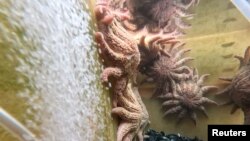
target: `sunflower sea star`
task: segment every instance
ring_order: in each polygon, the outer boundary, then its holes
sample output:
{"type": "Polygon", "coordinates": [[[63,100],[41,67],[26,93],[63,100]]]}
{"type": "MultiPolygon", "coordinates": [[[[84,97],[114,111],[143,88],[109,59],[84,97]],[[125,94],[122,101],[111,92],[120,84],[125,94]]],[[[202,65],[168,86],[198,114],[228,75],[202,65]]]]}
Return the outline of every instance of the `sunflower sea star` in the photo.
{"type": "Polygon", "coordinates": [[[168,110],[164,113],[164,117],[170,114],[178,114],[178,122],[186,116],[189,116],[196,125],[197,116],[195,112],[196,110],[200,111],[207,117],[208,117],[206,112],[205,109],[204,104],[216,104],[217,106],[217,103],[203,96],[210,90],[218,87],[212,86],[203,86],[203,82],[204,80],[208,75],[209,74],[202,75],[200,78],[198,75],[197,69],[193,69],[193,76],[187,80],[181,81],[178,83],[173,82],[173,91],[164,95],[158,97],[164,100],[162,107],[168,110]]]}
{"type": "Polygon", "coordinates": [[[96,32],[95,35],[96,42],[99,43],[99,47],[101,51],[102,56],[108,57],[108,61],[112,62],[112,66],[110,66],[103,71],[102,76],[102,81],[107,82],[109,76],[119,77],[123,74],[127,74],[135,79],[137,70],[137,66],[139,65],[140,59],[140,55],[136,40],[132,38],[126,30],[120,25],[118,17],[113,15],[111,11],[104,5],[102,5],[98,4],[95,8],[95,12],[97,19],[98,28],[99,32],[96,32]]]}
{"type": "Polygon", "coordinates": [[[137,89],[133,85],[135,81],[137,70],[140,60],[140,55],[138,47],[137,42],[123,27],[120,23],[121,18],[119,14],[115,11],[109,8],[109,5],[106,0],[102,1],[99,1],[95,7],[95,11],[97,22],[99,32],[96,32],[95,37],[101,51],[100,55],[101,55],[107,64],[107,67],[103,71],[101,75],[102,82],[107,82],[110,76],[117,78],[112,82],[113,86],[113,108],[111,114],[119,116],[119,123],[117,133],[117,141],[130,141],[136,139],[143,141],[144,131],[149,124],[149,116],[145,107],[140,97],[137,89]],[[132,81],[129,79],[132,78],[132,81]]]}
{"type": "MultiPolygon", "coordinates": [[[[117,95],[117,107],[112,109],[112,114],[116,115],[120,118],[120,122],[118,127],[117,136],[117,141],[128,141],[132,140],[136,138],[140,141],[143,141],[143,137],[145,129],[148,127],[149,123],[149,116],[144,104],[143,103],[136,87],[133,87],[130,82],[123,93],[117,95]]],[[[123,81],[122,79],[119,80],[123,81]]]]}
{"type": "Polygon", "coordinates": [[[184,65],[184,64],[189,61],[194,59],[190,57],[186,57],[182,58],[182,56],[187,52],[191,50],[189,49],[181,49],[184,45],[185,44],[175,41],[171,40],[171,37],[167,40],[159,39],[149,40],[148,47],[142,46],[140,46],[141,56],[141,62],[139,66],[139,70],[142,74],[146,74],[149,78],[148,80],[152,80],[157,83],[156,84],[156,89],[154,95],[155,96],[167,93],[168,91],[172,90],[170,82],[173,81],[180,81],[188,78],[191,77],[191,71],[189,67],[184,65]],[[171,45],[169,46],[166,45],[171,45]]]}
{"type": "Polygon", "coordinates": [[[231,112],[232,115],[238,108],[241,108],[244,113],[245,118],[244,119],[244,124],[250,124],[250,70],[250,46],[245,50],[245,54],[244,57],[236,56],[234,57],[240,60],[240,65],[238,73],[232,78],[221,78],[219,79],[224,80],[231,83],[223,90],[217,94],[228,94],[231,100],[226,104],[234,104],[234,106],[231,112]]]}
{"type": "Polygon", "coordinates": [[[186,23],[182,20],[182,18],[186,18],[186,19],[190,18],[194,15],[189,13],[188,14],[188,9],[193,5],[197,5],[199,2],[199,0],[124,0],[120,2],[126,4],[121,4],[119,5],[123,5],[123,10],[125,6],[129,11],[130,15],[129,19],[124,21],[124,24],[127,29],[134,31],[139,30],[145,27],[146,26],[149,32],[152,33],[158,32],[161,30],[159,29],[164,29],[164,33],[175,32],[173,31],[177,32],[177,34],[181,35],[182,33],[180,29],[184,29],[190,27],[190,25],[186,23]]]}

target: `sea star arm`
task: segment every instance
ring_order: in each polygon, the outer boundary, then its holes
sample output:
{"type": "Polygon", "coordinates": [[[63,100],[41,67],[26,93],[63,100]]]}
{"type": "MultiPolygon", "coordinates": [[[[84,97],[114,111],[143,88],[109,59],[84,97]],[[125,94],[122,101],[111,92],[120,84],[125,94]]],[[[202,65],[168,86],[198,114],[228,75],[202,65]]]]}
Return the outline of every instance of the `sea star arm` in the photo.
{"type": "Polygon", "coordinates": [[[177,100],[168,100],[164,102],[163,101],[162,107],[168,106],[166,107],[170,106],[174,106],[179,104],[181,102],[177,100]]]}
{"type": "Polygon", "coordinates": [[[250,59],[250,46],[246,48],[248,49],[245,50],[244,60],[244,64],[247,65],[249,63],[250,59]]]}
{"type": "Polygon", "coordinates": [[[196,126],[197,122],[196,124],[197,121],[197,116],[195,112],[191,112],[190,115],[190,116],[191,119],[196,126]]]}
{"type": "Polygon", "coordinates": [[[180,67],[179,67],[173,70],[174,72],[178,73],[182,73],[186,71],[187,71],[187,75],[189,73],[190,75],[192,71],[191,70],[188,66],[182,66],[180,67]]]}
{"type": "Polygon", "coordinates": [[[198,101],[196,103],[197,105],[201,105],[203,103],[213,104],[218,105],[216,102],[205,97],[203,97],[198,101]]]}
{"type": "Polygon", "coordinates": [[[191,7],[193,5],[197,5],[199,2],[199,0],[191,0],[186,4],[180,4],[180,2],[177,6],[182,8],[187,9],[191,7]]]}
{"type": "Polygon", "coordinates": [[[195,59],[191,57],[187,57],[182,59],[178,61],[177,61],[175,65],[177,66],[175,67],[178,67],[189,61],[193,60],[195,59]]]}
{"type": "Polygon", "coordinates": [[[177,120],[177,124],[180,123],[180,122],[186,115],[188,113],[186,109],[184,109],[178,114],[177,118],[178,122],[177,120]]]}
{"type": "Polygon", "coordinates": [[[219,77],[219,79],[224,81],[231,82],[232,82],[233,78],[231,77],[219,77]]]}
{"type": "Polygon", "coordinates": [[[203,86],[201,89],[201,90],[203,93],[204,94],[211,90],[219,88],[215,86],[203,86]]]}
{"type": "Polygon", "coordinates": [[[113,108],[111,112],[113,114],[117,115],[122,119],[128,121],[140,119],[140,114],[134,113],[131,112],[122,107],[115,107],[117,108],[113,108]]]}
{"type": "Polygon", "coordinates": [[[176,80],[182,80],[186,79],[190,77],[190,75],[188,74],[182,73],[184,74],[179,74],[174,72],[170,72],[171,76],[176,80]]]}
{"type": "MultiPolygon", "coordinates": [[[[176,26],[177,26],[182,29],[187,29],[191,27],[191,24],[189,24],[185,22],[180,18],[175,18],[175,22],[176,26]]],[[[191,14],[190,16],[192,16],[191,14]]]]}
{"type": "Polygon", "coordinates": [[[208,118],[208,115],[204,106],[200,106],[199,105],[198,110],[200,110],[203,115],[208,118]]]}
{"type": "Polygon", "coordinates": [[[120,77],[123,73],[123,72],[120,68],[114,67],[107,67],[109,68],[105,68],[102,73],[101,76],[101,81],[104,82],[108,82],[108,78],[111,76],[115,77],[116,78],[120,77]]]}
{"type": "Polygon", "coordinates": [[[95,6],[94,10],[96,17],[97,21],[102,23],[106,25],[109,25],[112,21],[114,17],[112,14],[108,14],[108,10],[109,10],[106,6],[102,5],[99,5],[95,6]]]}
{"type": "Polygon", "coordinates": [[[132,124],[128,122],[123,122],[119,124],[117,132],[117,141],[123,141],[124,137],[128,134],[129,134],[130,131],[135,129],[136,127],[136,125],[134,124],[132,124]]]}
{"type": "Polygon", "coordinates": [[[245,65],[244,58],[240,56],[239,56],[235,55],[237,56],[233,56],[240,61],[240,68],[245,65]]]}
{"type": "Polygon", "coordinates": [[[124,62],[126,60],[128,59],[123,55],[123,54],[115,52],[116,51],[113,51],[105,40],[103,34],[100,32],[96,32],[95,35],[95,37],[97,41],[100,45],[101,49],[106,50],[110,56],[116,60],[119,60],[124,62]]]}
{"type": "Polygon", "coordinates": [[[125,109],[129,109],[129,111],[135,112],[139,112],[139,111],[136,104],[134,103],[132,102],[134,101],[130,101],[132,100],[124,97],[125,96],[120,95],[119,98],[119,100],[121,104],[125,109]]]}
{"type": "Polygon", "coordinates": [[[215,94],[217,95],[221,95],[225,94],[230,93],[230,92],[232,88],[230,85],[221,91],[215,94]]]}
{"type": "Polygon", "coordinates": [[[202,75],[199,79],[198,78],[197,85],[200,86],[204,83],[204,80],[211,74],[206,74],[202,75]]]}
{"type": "Polygon", "coordinates": [[[164,113],[164,117],[170,114],[174,114],[177,113],[183,109],[181,106],[175,106],[177,107],[173,107],[168,110],[164,113]]]}
{"type": "MultiPolygon", "coordinates": [[[[179,50],[181,51],[176,52],[176,54],[174,56],[173,60],[176,61],[180,59],[184,54],[192,50],[187,48],[186,48],[184,49],[179,50]]],[[[180,46],[184,46],[186,44],[184,43],[180,46]]]]}

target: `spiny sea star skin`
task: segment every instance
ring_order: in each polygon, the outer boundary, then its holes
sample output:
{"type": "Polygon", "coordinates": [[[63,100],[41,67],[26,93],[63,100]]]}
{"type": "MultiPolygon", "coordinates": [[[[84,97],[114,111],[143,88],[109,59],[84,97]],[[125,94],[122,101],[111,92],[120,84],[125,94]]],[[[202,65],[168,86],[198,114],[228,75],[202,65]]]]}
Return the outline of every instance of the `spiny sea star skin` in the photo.
{"type": "Polygon", "coordinates": [[[135,81],[135,76],[140,60],[140,55],[136,40],[135,40],[131,34],[126,31],[120,23],[121,18],[121,14],[117,14],[117,11],[110,9],[109,5],[107,0],[99,1],[98,2],[95,8],[95,11],[99,33],[98,31],[95,35],[95,37],[101,51],[101,56],[109,63],[102,73],[101,78],[103,82],[107,82],[109,77],[112,76],[116,78],[113,82],[114,85],[113,90],[113,108],[111,113],[118,116],[120,121],[118,126],[117,135],[117,141],[131,141],[135,139],[143,141],[144,130],[146,129],[149,124],[149,116],[145,107],[139,95],[137,88],[133,87],[131,83],[130,78],[135,81]]]}
{"type": "Polygon", "coordinates": [[[118,16],[120,20],[125,20],[130,19],[130,15],[128,10],[127,7],[126,9],[124,5],[126,0],[97,0],[96,3],[97,6],[103,6],[107,7],[111,12],[112,10],[112,14],[117,16],[117,18],[118,16]]]}
{"type": "Polygon", "coordinates": [[[173,91],[162,96],[158,97],[165,100],[164,101],[162,105],[163,108],[168,110],[164,113],[164,117],[170,114],[178,114],[178,122],[186,116],[189,116],[196,125],[197,116],[195,112],[196,110],[200,111],[206,116],[208,115],[207,114],[205,110],[204,104],[214,104],[218,105],[213,101],[203,96],[210,90],[218,87],[212,86],[203,86],[204,79],[208,76],[208,74],[202,75],[200,78],[196,69],[194,69],[193,72],[193,76],[187,80],[180,81],[179,83],[173,83],[174,88],[173,91]]]}
{"type": "Polygon", "coordinates": [[[120,3],[125,2],[125,4],[119,4],[125,6],[129,10],[130,14],[130,19],[124,21],[124,25],[129,29],[133,31],[139,30],[145,27],[146,26],[149,32],[157,32],[161,31],[159,30],[163,28],[165,33],[174,32],[174,31],[181,35],[182,33],[181,29],[184,29],[190,27],[190,25],[186,23],[181,19],[184,18],[190,18],[194,15],[189,13],[188,14],[188,10],[191,6],[199,4],[199,0],[128,0],[124,0],[120,3]]]}
{"type": "Polygon", "coordinates": [[[164,51],[161,44],[169,44],[178,42],[174,40],[173,39],[175,38],[169,37],[162,38],[160,35],[156,35],[149,38],[149,40],[148,37],[149,36],[142,36],[140,40],[139,46],[139,50],[141,54],[141,61],[138,68],[140,72],[144,74],[147,72],[148,68],[149,67],[153,65],[154,61],[156,61],[161,55],[162,54],[168,56],[170,55],[168,53],[164,51]],[[146,40],[147,38],[148,40],[147,43],[146,40]]]}
{"type": "Polygon", "coordinates": [[[97,20],[98,28],[99,32],[96,32],[95,35],[96,42],[99,44],[99,47],[101,51],[102,56],[105,56],[107,60],[104,61],[107,61],[112,62],[112,66],[109,67],[104,70],[102,75],[102,79],[105,83],[107,81],[109,76],[119,77],[120,76],[124,73],[134,77],[135,80],[135,75],[137,71],[137,66],[139,65],[140,59],[140,55],[136,40],[125,30],[119,22],[117,16],[113,15],[111,10],[104,4],[98,4],[95,8],[95,12],[97,20]]]}
{"type": "Polygon", "coordinates": [[[231,112],[232,115],[238,108],[241,108],[243,110],[245,117],[244,124],[250,124],[250,46],[245,50],[245,54],[244,57],[236,56],[234,57],[240,60],[240,67],[238,73],[232,78],[219,78],[221,79],[230,82],[230,84],[222,91],[217,94],[228,94],[231,100],[228,104],[235,104],[231,112]]]}
{"type": "Polygon", "coordinates": [[[191,75],[191,71],[189,67],[184,65],[184,64],[189,61],[194,59],[190,57],[186,57],[182,58],[182,56],[187,52],[191,50],[189,49],[180,49],[185,45],[176,41],[172,41],[170,37],[167,41],[167,39],[151,38],[153,39],[149,40],[148,44],[144,43],[144,45],[148,45],[148,47],[142,46],[140,46],[141,56],[141,62],[139,66],[139,70],[142,74],[146,74],[149,78],[149,79],[154,81],[155,83],[156,81],[156,89],[154,95],[154,96],[164,94],[171,90],[171,81],[179,81],[187,79],[192,76],[191,75]],[[170,45],[172,46],[167,46],[170,45]]]}
{"type": "Polygon", "coordinates": [[[131,141],[135,139],[140,140],[138,141],[143,141],[144,130],[145,131],[149,124],[149,116],[144,104],[143,103],[140,96],[138,92],[138,89],[134,87],[130,83],[127,85],[125,91],[123,88],[124,84],[126,78],[124,79],[120,79],[117,81],[124,81],[122,82],[117,82],[122,85],[115,87],[119,89],[115,89],[117,96],[117,107],[113,108],[112,110],[112,114],[117,115],[120,119],[120,121],[117,132],[117,141],[131,141]]]}

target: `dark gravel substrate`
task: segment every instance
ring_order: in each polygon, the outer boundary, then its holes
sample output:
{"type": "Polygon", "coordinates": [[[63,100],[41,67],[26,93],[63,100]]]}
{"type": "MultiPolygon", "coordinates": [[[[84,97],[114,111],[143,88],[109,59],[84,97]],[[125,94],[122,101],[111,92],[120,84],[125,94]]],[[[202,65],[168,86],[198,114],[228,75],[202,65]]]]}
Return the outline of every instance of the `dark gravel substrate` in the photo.
{"type": "Polygon", "coordinates": [[[179,134],[166,134],[163,132],[157,132],[151,129],[149,129],[146,133],[144,139],[144,141],[203,141],[197,138],[198,137],[193,138],[193,139],[188,137],[182,136],[179,134]]]}

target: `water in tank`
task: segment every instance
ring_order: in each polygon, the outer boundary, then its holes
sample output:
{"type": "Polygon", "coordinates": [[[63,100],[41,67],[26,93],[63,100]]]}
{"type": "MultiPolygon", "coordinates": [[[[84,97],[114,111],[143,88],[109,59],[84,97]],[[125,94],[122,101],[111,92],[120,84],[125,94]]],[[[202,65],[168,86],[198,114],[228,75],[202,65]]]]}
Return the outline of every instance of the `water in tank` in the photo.
{"type": "Polygon", "coordinates": [[[211,124],[250,124],[249,114],[250,100],[248,86],[249,81],[248,68],[250,56],[250,45],[249,0],[153,0],[42,0],[38,1],[30,0],[0,0],[0,127],[0,141],[121,141],[195,140],[207,141],[207,126],[211,124]]]}

